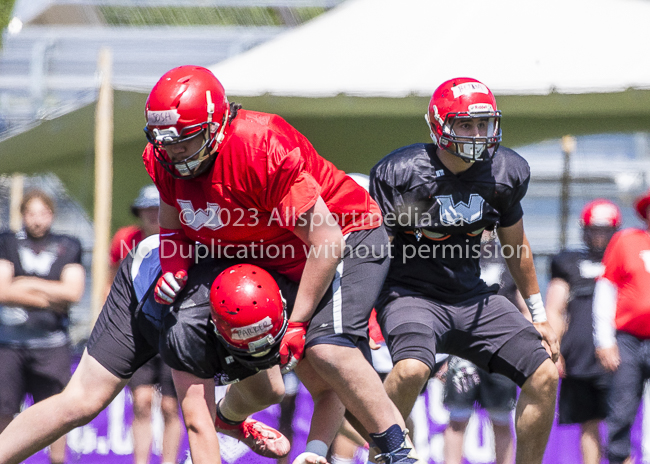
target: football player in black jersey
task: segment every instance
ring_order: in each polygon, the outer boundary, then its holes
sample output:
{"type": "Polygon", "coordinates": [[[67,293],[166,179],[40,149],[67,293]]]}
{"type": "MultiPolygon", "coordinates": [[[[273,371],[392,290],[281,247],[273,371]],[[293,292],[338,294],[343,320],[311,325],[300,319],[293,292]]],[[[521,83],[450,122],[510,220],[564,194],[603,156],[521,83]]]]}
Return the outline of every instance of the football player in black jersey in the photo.
{"type": "Polygon", "coordinates": [[[501,146],[500,114],[493,93],[481,82],[468,78],[456,78],[443,83],[434,91],[426,117],[435,143],[410,145],[396,150],[381,160],[371,171],[371,193],[380,206],[393,246],[390,271],[376,305],[379,321],[395,365],[385,382],[385,389],[406,418],[433,368],[435,352],[451,353],[469,360],[489,372],[498,372],[515,381],[521,388],[516,415],[517,450],[516,463],[541,463],[554,417],[558,373],[552,358],[558,357],[559,345],[546,318],[529,244],[524,232],[520,202],[527,190],[530,175],[528,163],[514,151],[501,146]],[[533,317],[532,325],[505,297],[496,295],[499,286],[488,286],[480,277],[479,261],[481,233],[486,230],[496,229],[508,267],[533,317]]]}
{"type": "MultiPolygon", "coordinates": [[[[18,415],[0,436],[0,463],[17,464],[74,428],[86,424],[105,408],[127,383],[135,370],[159,352],[164,360],[173,370],[174,382],[182,409],[194,463],[220,463],[219,446],[215,429],[239,439],[263,456],[276,458],[288,454],[290,445],[288,440],[276,430],[247,416],[280,401],[284,392],[279,366],[279,343],[287,327],[288,311],[293,305],[297,286],[279,274],[271,275],[256,267],[243,271],[226,260],[205,259],[192,267],[187,284],[175,303],[169,306],[156,303],[152,291],[160,274],[158,235],[145,239],[122,263],[103,309],[94,327],[79,365],[63,392],[38,403],[18,415]],[[230,385],[226,394],[217,407],[215,402],[215,385],[230,385]]],[[[322,463],[324,459],[314,456],[305,462],[322,463]]]]}
{"type": "Polygon", "coordinates": [[[622,216],[618,207],[610,200],[598,199],[586,204],[581,213],[580,223],[582,227],[585,249],[565,251],[554,256],[551,263],[551,278],[546,295],[548,319],[561,342],[561,355],[558,361],[558,368],[562,377],[559,398],[559,424],[581,424],[581,449],[584,464],[599,464],[601,459],[601,445],[599,425],[606,418],[608,409],[607,396],[609,391],[611,376],[596,359],[593,332],[592,306],[596,281],[603,273],[604,267],[601,262],[608,243],[622,223],[622,216]]]}

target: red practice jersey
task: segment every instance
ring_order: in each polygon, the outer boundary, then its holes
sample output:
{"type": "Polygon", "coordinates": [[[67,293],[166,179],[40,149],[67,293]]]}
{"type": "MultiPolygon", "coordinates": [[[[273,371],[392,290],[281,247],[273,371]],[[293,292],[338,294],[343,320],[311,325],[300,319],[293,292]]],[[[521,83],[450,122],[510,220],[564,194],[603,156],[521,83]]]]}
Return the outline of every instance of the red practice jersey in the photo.
{"type": "MultiPolygon", "coordinates": [[[[321,196],[344,234],[378,227],[382,222],[380,209],[366,191],[352,179],[318,154],[307,139],[278,115],[243,110],[239,111],[220,147],[214,164],[208,172],[194,179],[174,179],[155,159],[152,144],[147,145],[143,154],[144,164],[153,181],[157,185],[162,201],[177,208],[187,237],[208,246],[211,255],[218,258],[230,258],[253,263],[267,269],[273,269],[296,281],[300,279],[306,258],[307,246],[291,231],[304,220],[304,215],[321,196]]],[[[314,225],[325,219],[314,217],[314,225]]],[[[318,251],[325,253],[332,249],[318,251]]]]}
{"type": "Polygon", "coordinates": [[[110,247],[109,257],[111,266],[115,266],[123,260],[126,256],[144,237],[143,232],[139,227],[134,225],[121,228],[117,231],[112,240],[110,247]]]}
{"type": "Polygon", "coordinates": [[[616,233],[611,240],[606,250],[603,260],[605,267],[603,277],[609,280],[617,287],[618,293],[615,323],[617,329],[641,338],[650,338],[650,274],[650,235],[642,230],[630,228],[616,233]]]}

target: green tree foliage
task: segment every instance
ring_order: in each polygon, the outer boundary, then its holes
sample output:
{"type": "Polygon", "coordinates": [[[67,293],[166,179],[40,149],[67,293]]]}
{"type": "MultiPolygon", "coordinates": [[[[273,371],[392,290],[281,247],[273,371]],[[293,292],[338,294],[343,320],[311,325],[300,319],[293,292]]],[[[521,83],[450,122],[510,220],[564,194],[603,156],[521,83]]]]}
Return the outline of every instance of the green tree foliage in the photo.
{"type": "MultiPolygon", "coordinates": [[[[14,6],[15,0],[0,0],[0,30],[4,31],[8,25],[12,11],[14,6]]],[[[2,37],[0,34],[0,49],[2,46],[2,37]]]]}

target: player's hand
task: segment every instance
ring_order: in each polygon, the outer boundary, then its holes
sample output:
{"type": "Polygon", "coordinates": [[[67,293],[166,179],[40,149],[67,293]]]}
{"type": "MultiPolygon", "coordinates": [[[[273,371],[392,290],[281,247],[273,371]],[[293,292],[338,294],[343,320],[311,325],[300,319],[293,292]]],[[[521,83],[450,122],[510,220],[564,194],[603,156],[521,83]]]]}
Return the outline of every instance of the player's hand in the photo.
{"type": "Polygon", "coordinates": [[[382,347],[371,337],[369,337],[368,340],[370,349],[373,350],[378,350],[382,347]]]}
{"type": "Polygon", "coordinates": [[[620,364],[620,356],[618,346],[615,344],[611,346],[606,348],[596,348],[595,353],[597,358],[601,364],[607,371],[612,372],[616,371],[620,364]]]}
{"type": "Polygon", "coordinates": [[[157,281],[154,291],[154,295],[155,301],[161,304],[169,304],[173,303],[177,296],[184,287],[188,279],[187,271],[181,270],[173,274],[169,272],[164,273],[157,281]]]}
{"type": "Polygon", "coordinates": [[[564,357],[560,354],[557,361],[555,363],[560,378],[564,378],[566,374],[566,369],[564,357]]]}
{"type": "Polygon", "coordinates": [[[295,322],[289,321],[286,332],[281,341],[279,352],[280,356],[281,371],[284,375],[293,369],[303,357],[305,340],[305,336],[309,322],[295,322]]]}
{"type": "Polygon", "coordinates": [[[542,344],[551,358],[554,363],[558,360],[560,352],[558,340],[551,326],[547,321],[542,322],[534,322],[533,324],[542,337],[542,344]]]}

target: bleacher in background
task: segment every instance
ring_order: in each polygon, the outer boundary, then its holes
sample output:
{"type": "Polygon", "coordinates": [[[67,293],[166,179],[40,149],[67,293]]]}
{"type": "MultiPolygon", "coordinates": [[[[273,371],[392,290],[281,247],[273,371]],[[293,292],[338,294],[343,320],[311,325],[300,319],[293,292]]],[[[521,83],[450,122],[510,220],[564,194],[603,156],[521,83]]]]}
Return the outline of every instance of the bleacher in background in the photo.
{"type": "Polygon", "coordinates": [[[16,0],[13,18],[3,37],[3,47],[0,51],[0,140],[30,128],[40,119],[51,119],[92,102],[97,98],[97,61],[100,48],[105,46],[114,49],[113,82],[115,88],[148,91],[163,73],[175,66],[190,64],[208,66],[240,53],[316,16],[339,4],[341,0],[35,0],[16,0]]]}

